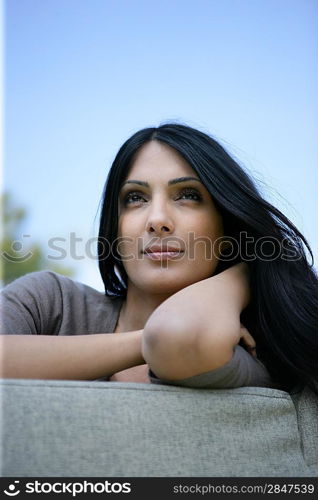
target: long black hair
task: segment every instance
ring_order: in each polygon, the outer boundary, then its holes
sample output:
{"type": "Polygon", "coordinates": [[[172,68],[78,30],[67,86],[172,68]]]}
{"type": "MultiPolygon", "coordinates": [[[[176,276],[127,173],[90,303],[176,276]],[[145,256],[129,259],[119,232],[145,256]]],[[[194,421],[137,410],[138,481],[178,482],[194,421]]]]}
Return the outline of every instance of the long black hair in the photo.
{"type": "Polygon", "coordinates": [[[231,243],[219,262],[215,274],[240,261],[245,261],[249,266],[251,301],[241,315],[241,321],[256,340],[258,357],[266,365],[274,380],[283,387],[291,388],[299,382],[307,384],[318,394],[318,278],[313,266],[314,260],[311,249],[305,238],[286,216],[264,199],[254,181],[215,139],[203,132],[182,124],[167,123],[155,128],[145,128],[132,135],[120,148],[107,177],[102,200],[98,246],[99,268],[105,287],[105,294],[110,297],[125,297],[127,292],[127,276],[119,256],[112,246],[117,237],[118,219],[118,201],[120,186],[127,176],[137,151],[147,142],[155,140],[170,146],[180,153],[196,173],[210,193],[217,208],[223,219],[224,233],[231,243]],[[306,247],[311,256],[312,264],[307,261],[306,247]]]}

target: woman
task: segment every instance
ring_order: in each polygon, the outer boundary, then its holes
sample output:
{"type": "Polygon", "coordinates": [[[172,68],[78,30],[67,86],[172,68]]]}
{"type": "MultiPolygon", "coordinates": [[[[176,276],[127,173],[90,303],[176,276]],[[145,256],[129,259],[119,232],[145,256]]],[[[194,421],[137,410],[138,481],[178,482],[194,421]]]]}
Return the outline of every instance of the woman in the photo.
{"type": "Polygon", "coordinates": [[[258,385],[290,390],[298,382],[306,383],[315,389],[318,377],[318,278],[306,259],[303,242],[312,253],[304,237],[285,216],[261,197],[251,179],[214,139],[195,129],[180,124],[168,124],[155,128],[143,129],[135,134],[120,148],[107,178],[102,205],[98,248],[100,272],[105,286],[105,295],[53,273],[43,272],[28,275],[7,286],[3,293],[3,334],[12,334],[3,337],[3,377],[91,379],[168,383],[193,387],[232,387],[258,385]]]}

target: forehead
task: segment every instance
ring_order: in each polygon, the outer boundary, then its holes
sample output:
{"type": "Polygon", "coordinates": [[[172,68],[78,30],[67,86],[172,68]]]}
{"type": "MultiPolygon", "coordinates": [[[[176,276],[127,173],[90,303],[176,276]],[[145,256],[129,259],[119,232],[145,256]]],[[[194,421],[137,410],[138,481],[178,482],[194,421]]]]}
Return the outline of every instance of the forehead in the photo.
{"type": "Polygon", "coordinates": [[[151,141],[140,148],[136,155],[129,172],[127,178],[145,180],[163,179],[168,180],[174,177],[179,177],[189,175],[198,178],[197,174],[182,156],[177,151],[170,147],[157,141],[151,141]]]}

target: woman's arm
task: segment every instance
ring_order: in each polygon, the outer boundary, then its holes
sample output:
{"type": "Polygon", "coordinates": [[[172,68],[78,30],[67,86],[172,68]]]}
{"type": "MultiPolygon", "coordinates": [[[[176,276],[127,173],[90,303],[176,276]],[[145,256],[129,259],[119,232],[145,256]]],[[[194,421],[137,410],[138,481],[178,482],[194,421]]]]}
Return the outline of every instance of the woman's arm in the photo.
{"type": "Polygon", "coordinates": [[[90,380],[100,378],[131,367],[145,363],[141,353],[141,342],[142,330],[116,334],[100,334],[65,336],[37,335],[2,335],[0,343],[0,377],[5,378],[67,379],[78,380],[90,380]]]}
{"type": "Polygon", "coordinates": [[[149,318],[145,326],[142,341],[142,355],[152,370],[160,379],[178,380],[216,369],[224,365],[232,358],[234,349],[242,336],[246,343],[253,346],[254,342],[245,329],[241,330],[240,315],[243,309],[248,305],[250,298],[248,268],[245,263],[240,263],[217,275],[189,286],[176,293],[160,305],[149,318]]]}

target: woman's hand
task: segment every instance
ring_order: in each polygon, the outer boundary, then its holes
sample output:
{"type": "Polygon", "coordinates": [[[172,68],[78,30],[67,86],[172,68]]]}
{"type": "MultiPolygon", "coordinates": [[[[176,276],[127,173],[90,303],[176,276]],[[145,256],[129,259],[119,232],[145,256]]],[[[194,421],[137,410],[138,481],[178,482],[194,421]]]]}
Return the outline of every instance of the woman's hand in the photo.
{"type": "Polygon", "coordinates": [[[240,315],[243,309],[247,306],[250,299],[250,295],[247,264],[240,263],[217,275],[193,284],[181,290],[162,303],[152,314],[145,325],[142,340],[142,353],[144,358],[156,375],[164,379],[182,379],[220,367],[231,359],[235,346],[242,340],[254,347],[250,336],[241,331],[240,315]]]}
{"type": "Polygon", "coordinates": [[[241,322],[240,333],[240,340],[245,345],[241,346],[244,347],[253,357],[257,357],[256,348],[256,343],[254,339],[247,329],[241,322]]]}
{"type": "Polygon", "coordinates": [[[148,372],[148,364],[143,364],[141,365],[132,367],[114,374],[109,378],[109,381],[122,382],[133,382],[146,383],[150,383],[148,372]]]}

